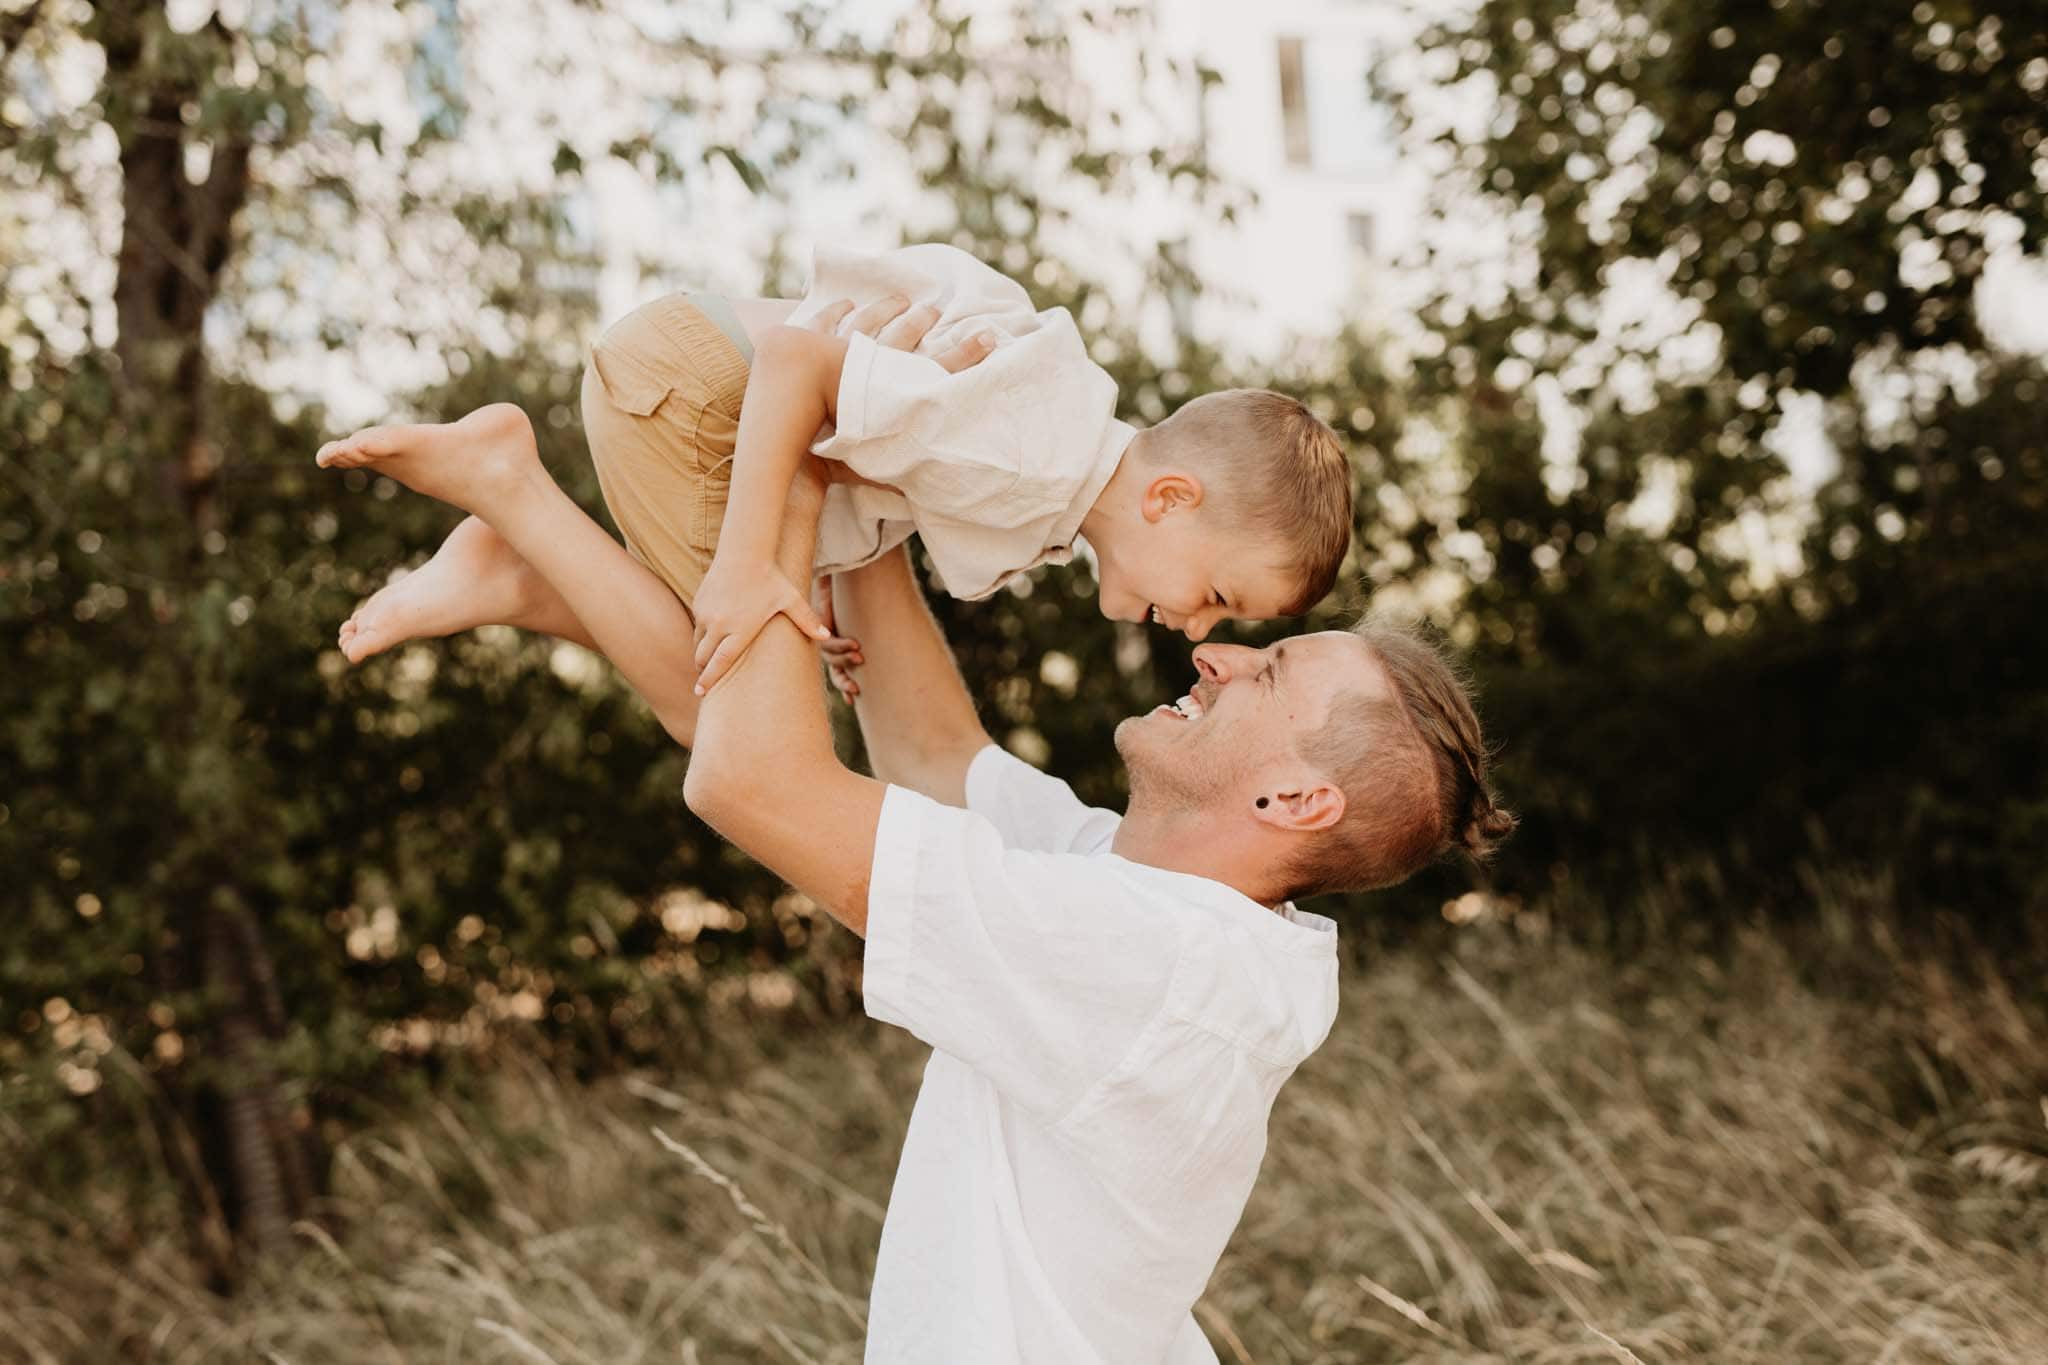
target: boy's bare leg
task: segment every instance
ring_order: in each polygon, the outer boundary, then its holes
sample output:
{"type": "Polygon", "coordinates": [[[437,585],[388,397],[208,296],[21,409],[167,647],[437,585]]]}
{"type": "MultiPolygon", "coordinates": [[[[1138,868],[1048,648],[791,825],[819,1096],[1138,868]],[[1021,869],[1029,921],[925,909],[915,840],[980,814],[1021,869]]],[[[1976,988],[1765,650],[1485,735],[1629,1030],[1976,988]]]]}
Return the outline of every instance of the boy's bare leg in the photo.
{"type": "MultiPolygon", "coordinates": [[[[316,459],[325,468],[371,467],[412,489],[450,503],[480,518],[535,576],[554,587],[554,609],[581,623],[587,642],[607,657],[649,704],[669,733],[686,746],[693,742],[696,712],[693,623],[687,609],[660,578],[630,555],[554,484],[541,464],[529,422],[517,406],[498,403],[451,424],[373,428],[322,448],[316,459]]],[[[809,566],[797,565],[793,576],[801,582],[809,566]]]]}
{"type": "MultiPolygon", "coordinates": [[[[365,599],[339,629],[337,643],[352,664],[412,639],[441,637],[488,624],[503,624],[592,646],[587,632],[552,587],[481,520],[470,516],[454,529],[429,561],[365,599]]],[[[482,408],[453,423],[383,425],[367,428],[321,448],[322,462],[348,452],[400,447],[461,446],[495,440],[524,426],[526,420],[509,404],[482,408]]]]}
{"type": "MultiPolygon", "coordinates": [[[[351,663],[358,663],[408,640],[447,636],[492,623],[555,636],[594,649],[593,641],[558,592],[485,523],[473,516],[458,526],[429,561],[365,599],[338,631],[337,644],[351,663]]],[[[416,424],[372,427],[322,448],[324,454],[360,442],[425,447],[429,442],[491,439],[494,424],[507,419],[495,404],[451,424],[416,424]]],[[[746,332],[755,339],[785,320],[798,304],[796,300],[733,297],[726,301],[746,332]]]]}
{"type": "Polygon", "coordinates": [[[502,624],[594,647],[588,633],[556,592],[487,524],[472,515],[459,524],[427,562],[368,597],[340,627],[336,642],[352,664],[410,640],[445,636],[489,624],[502,624]]]}
{"type": "MultiPolygon", "coordinates": [[[[454,423],[374,427],[323,447],[315,459],[323,468],[373,467],[413,489],[468,510],[481,530],[497,537],[461,548],[487,550],[497,574],[509,564],[519,580],[480,595],[506,609],[469,608],[468,616],[507,616],[503,623],[567,638],[603,653],[646,700],[669,733],[687,748],[693,741],[697,710],[694,623],[686,607],[653,572],[633,558],[555,485],[539,461],[530,425],[520,408],[494,403],[454,423]]],[[[852,329],[899,349],[914,350],[937,316],[936,308],[906,309],[903,301],[884,299],[857,309],[845,302],[827,310],[811,324],[816,330],[852,329]]],[[[729,300],[751,336],[783,322],[796,305],[790,300],[729,300]]],[[[409,610],[444,624],[464,617],[429,578],[409,610]]],[[[807,469],[792,491],[790,516],[815,518],[825,485],[815,469],[807,469]]],[[[987,356],[994,339],[983,334],[935,358],[948,371],[962,370],[987,356]]],[[[783,536],[777,563],[794,582],[807,582],[811,565],[799,549],[806,536],[783,536]]]]}
{"type": "MultiPolygon", "coordinates": [[[[481,520],[472,517],[458,526],[429,561],[365,599],[339,629],[337,643],[351,663],[358,663],[408,640],[447,636],[487,624],[504,624],[594,647],[592,640],[558,593],[481,520]]],[[[455,423],[371,427],[326,448],[333,450],[357,441],[392,442],[419,445],[435,440],[488,439],[492,409],[484,409],[455,423]]],[[[785,320],[797,305],[796,299],[730,298],[726,301],[747,334],[755,339],[785,320]]]]}

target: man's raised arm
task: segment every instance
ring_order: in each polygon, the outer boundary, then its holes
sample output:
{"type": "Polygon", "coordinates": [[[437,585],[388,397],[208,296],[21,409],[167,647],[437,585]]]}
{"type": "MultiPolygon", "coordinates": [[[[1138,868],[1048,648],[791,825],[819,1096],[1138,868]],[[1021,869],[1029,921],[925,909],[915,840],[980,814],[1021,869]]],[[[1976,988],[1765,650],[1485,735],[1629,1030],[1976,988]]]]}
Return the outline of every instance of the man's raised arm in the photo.
{"type": "Polygon", "coordinates": [[[990,743],[945,640],[918,587],[905,550],[901,548],[862,568],[833,577],[833,614],[842,634],[862,641],[864,659],[855,709],[876,777],[949,804],[964,807],[966,772],[976,754],[990,743]]]}
{"type": "MultiPolygon", "coordinates": [[[[849,771],[834,754],[815,646],[785,616],[774,617],[726,678],[702,700],[684,792],[688,807],[732,842],[815,901],[856,934],[865,935],[870,868],[885,789],[881,783],[849,771]]],[[[807,581],[824,485],[812,458],[795,491],[778,552],[778,567],[796,582],[807,581]]]]}
{"type": "MultiPolygon", "coordinates": [[[[684,795],[691,809],[739,847],[808,895],[855,933],[865,936],[869,879],[885,787],[846,769],[833,751],[814,645],[800,634],[787,615],[778,615],[700,705],[684,795]]],[[[777,571],[798,586],[809,582],[826,481],[818,458],[804,456],[792,486],[776,552],[777,571]]],[[[882,299],[857,309],[847,302],[826,308],[809,325],[818,332],[858,331],[874,337],[880,345],[913,351],[940,314],[935,306],[906,307],[903,299],[882,299]]],[[[964,369],[987,357],[994,339],[982,333],[932,358],[949,373],[964,369]]],[[[784,444],[804,438],[817,424],[807,408],[793,422],[776,408],[751,420],[781,421],[784,444]]]]}

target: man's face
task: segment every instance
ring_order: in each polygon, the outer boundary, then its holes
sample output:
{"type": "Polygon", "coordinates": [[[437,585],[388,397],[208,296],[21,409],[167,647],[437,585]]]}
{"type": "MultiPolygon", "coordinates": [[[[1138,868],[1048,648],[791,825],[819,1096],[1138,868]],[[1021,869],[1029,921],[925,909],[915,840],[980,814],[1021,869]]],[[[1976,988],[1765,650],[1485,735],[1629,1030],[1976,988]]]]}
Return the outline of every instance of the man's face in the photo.
{"type": "Polygon", "coordinates": [[[1388,694],[1384,673],[1364,641],[1345,631],[1294,637],[1263,649],[1205,644],[1193,653],[1198,676],[1188,695],[1176,703],[1121,722],[1114,738],[1129,771],[1133,802],[1159,800],[1187,809],[1254,800],[1263,781],[1283,766],[1298,770],[1301,738],[1323,724],[1334,698],[1349,690],[1373,696],[1388,694]]]}
{"type": "Polygon", "coordinates": [[[1111,620],[1154,621],[1200,642],[1224,619],[1257,620],[1281,616],[1298,590],[1293,575],[1269,566],[1283,562],[1281,547],[1245,543],[1258,538],[1224,532],[1199,509],[1146,524],[1128,552],[1105,555],[1098,546],[1099,608],[1111,620]]]}

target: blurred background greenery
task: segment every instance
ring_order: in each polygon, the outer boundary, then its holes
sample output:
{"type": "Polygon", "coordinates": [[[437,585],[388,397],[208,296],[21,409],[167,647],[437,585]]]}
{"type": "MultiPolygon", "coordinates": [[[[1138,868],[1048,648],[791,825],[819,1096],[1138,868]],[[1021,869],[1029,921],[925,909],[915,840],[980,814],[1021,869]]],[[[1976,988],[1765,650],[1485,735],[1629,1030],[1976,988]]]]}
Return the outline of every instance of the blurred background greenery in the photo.
{"type": "MultiPolygon", "coordinates": [[[[582,349],[608,317],[672,287],[795,292],[814,241],[953,240],[1074,311],[1141,422],[1215,386],[1263,383],[1303,396],[1352,446],[1361,512],[1349,582],[1309,623],[1339,623],[1370,603],[1431,618],[1469,661],[1521,831],[1499,860],[1333,907],[1360,959],[1454,951],[1474,933],[1610,964],[1714,961],[1761,921],[1833,946],[1783,979],[1881,993],[1900,963],[1994,957],[2017,1019],[2037,1022],[2048,895],[2048,459],[2041,415],[2048,337],[2048,14],[1973,0],[1356,3],[905,3],[645,6],[591,0],[377,3],[0,0],[0,658],[0,1184],[10,1225],[92,1242],[110,1263],[170,1235],[189,1283],[231,1294],[312,1228],[340,1228],[337,1150],[521,1058],[569,1085],[648,1065],[739,1075],[723,1033],[856,1028],[859,946],[694,822],[679,801],[684,758],[599,660],[502,630],[407,648],[351,671],[330,644],[353,602],[432,549],[454,515],[365,474],[313,478],[312,449],[357,422],[520,401],[555,472],[597,507],[575,409],[582,349]],[[1880,888],[1825,927],[1819,885],[1880,888]]],[[[1120,801],[1113,722],[1184,689],[1187,643],[1094,615],[1084,563],[983,604],[936,603],[993,734],[1105,804],[1120,801]]],[[[2039,1051],[1968,1075],[2001,1104],[2048,1084],[2039,1051]]],[[[1924,1103],[1958,1060],[1912,1041],[1924,1103]]]]}

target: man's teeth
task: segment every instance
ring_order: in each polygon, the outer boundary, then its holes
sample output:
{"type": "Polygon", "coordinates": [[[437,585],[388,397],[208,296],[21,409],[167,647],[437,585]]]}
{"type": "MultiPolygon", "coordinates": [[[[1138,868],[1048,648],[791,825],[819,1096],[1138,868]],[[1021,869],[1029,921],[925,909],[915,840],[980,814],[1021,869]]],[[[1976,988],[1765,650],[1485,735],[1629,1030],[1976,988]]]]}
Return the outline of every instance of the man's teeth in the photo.
{"type": "Polygon", "coordinates": [[[1184,718],[1190,720],[1199,720],[1204,713],[1203,705],[1191,694],[1183,697],[1171,704],[1171,708],[1184,718]]]}

